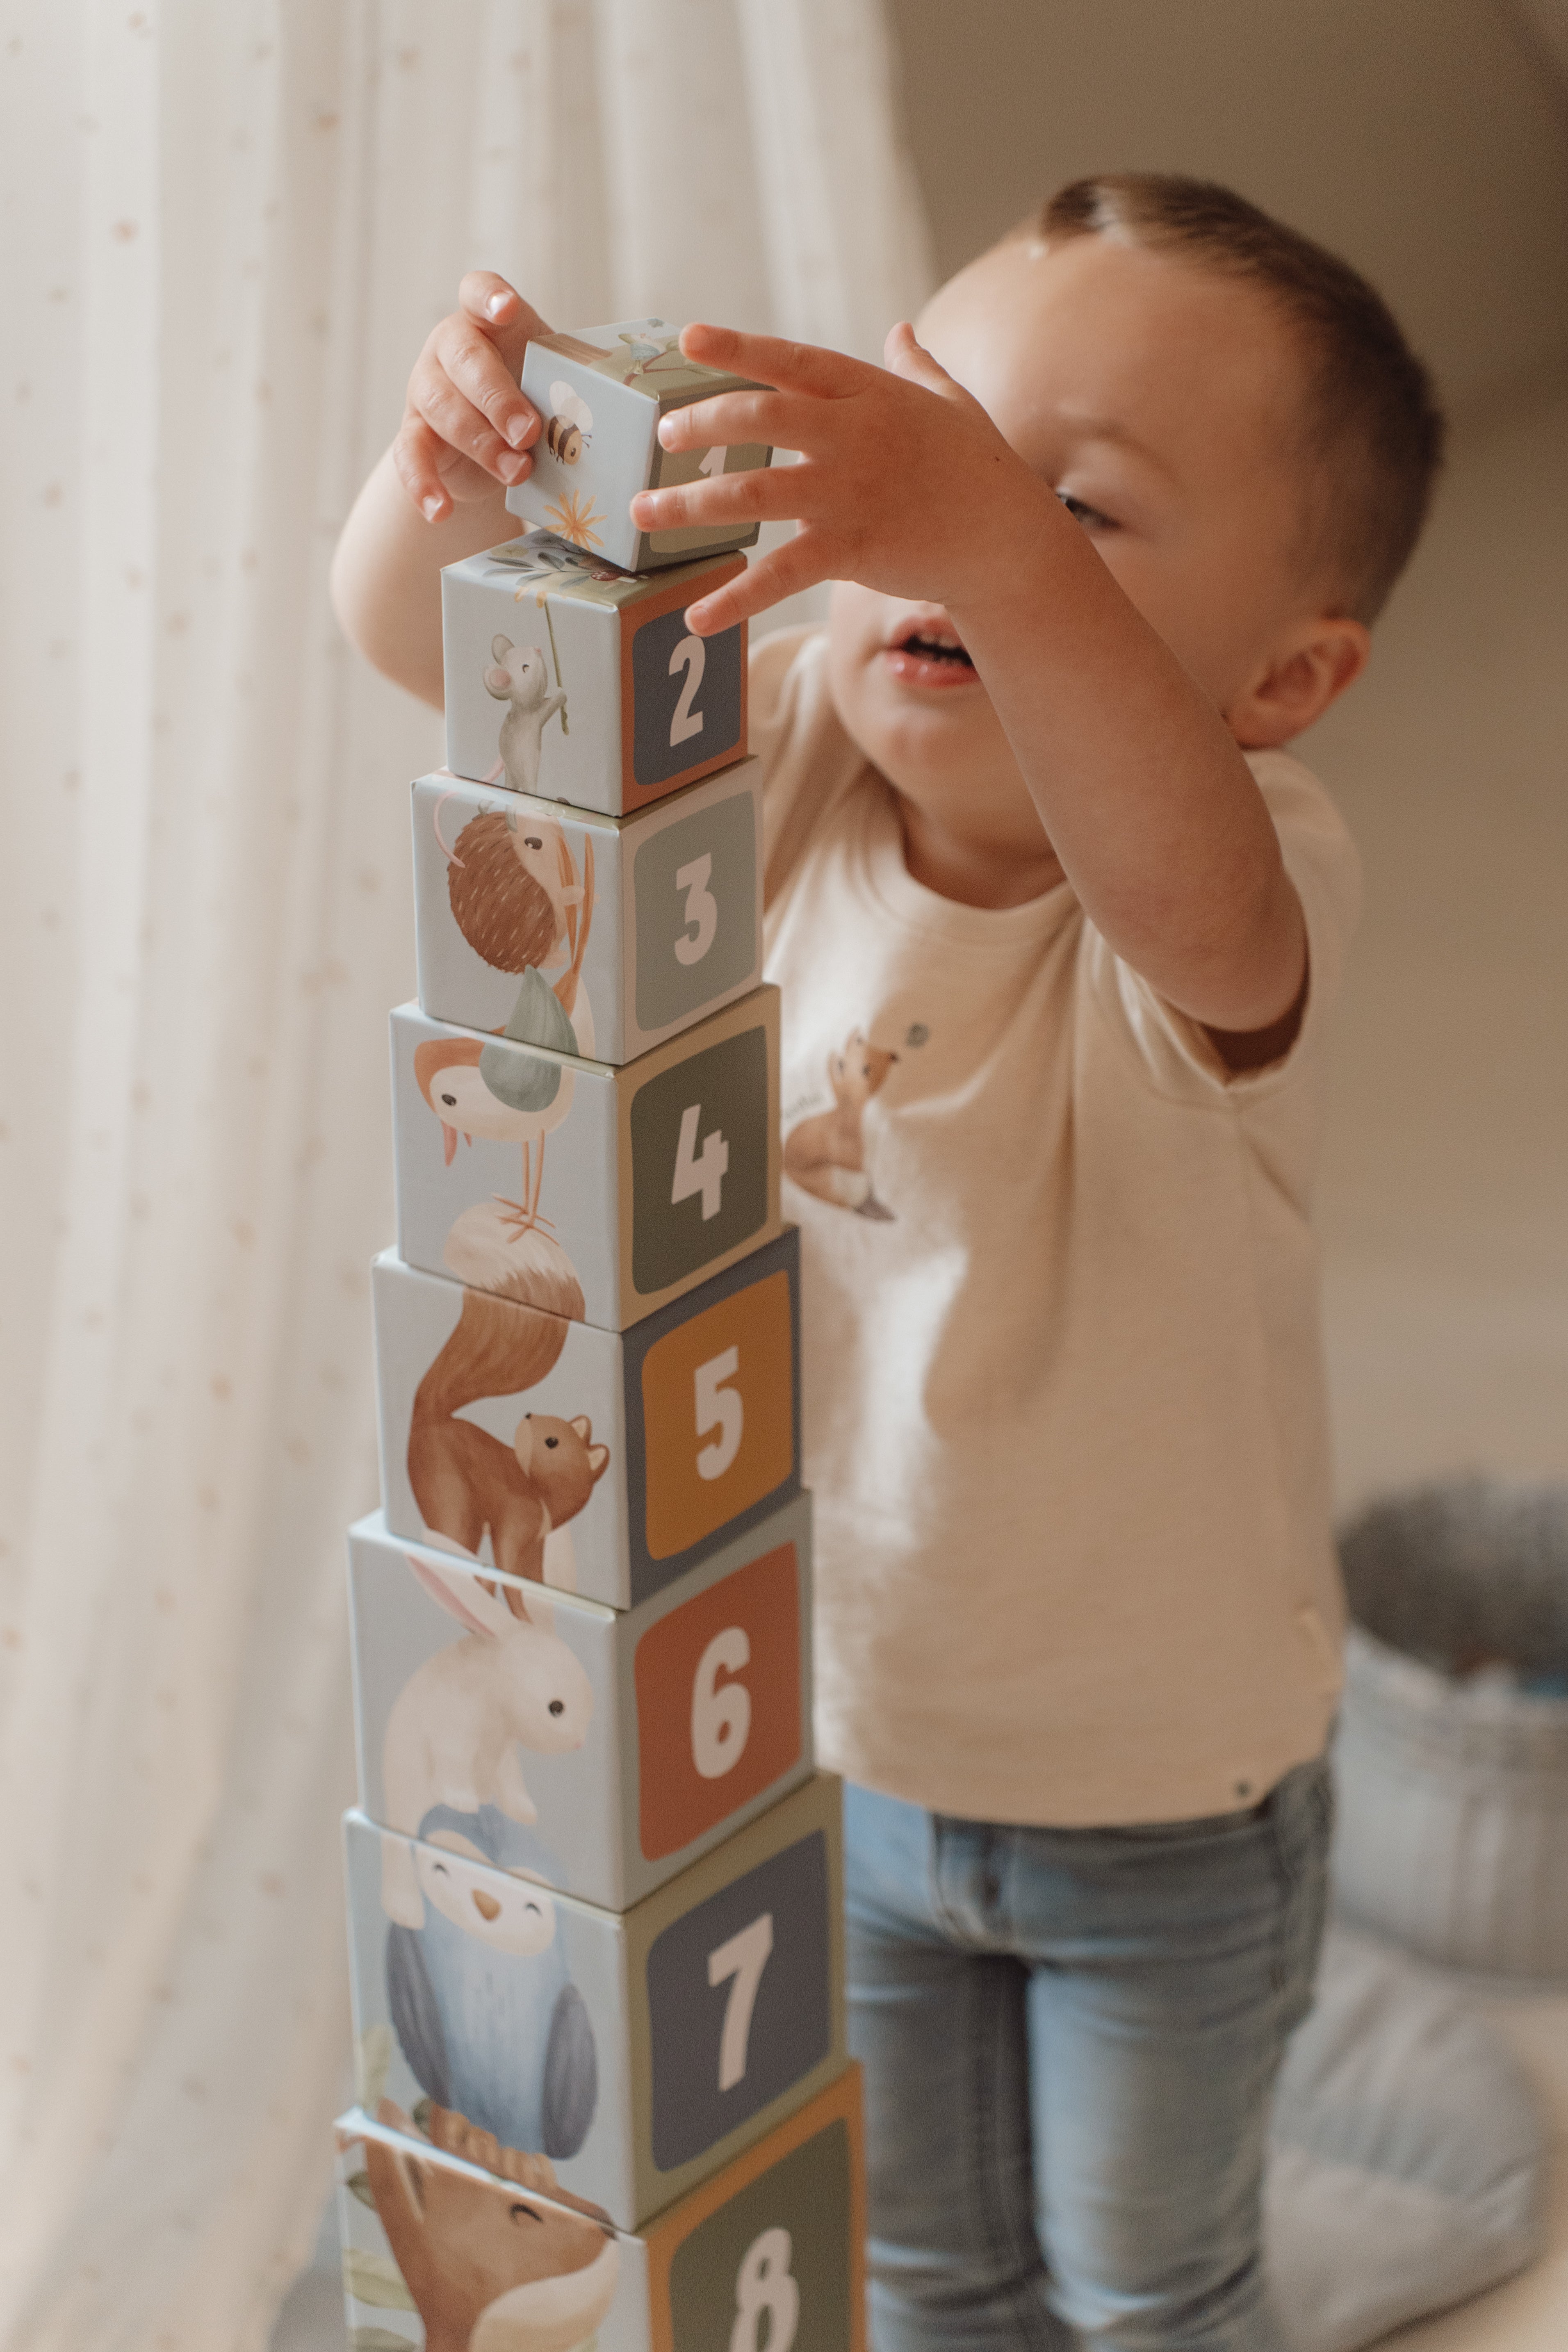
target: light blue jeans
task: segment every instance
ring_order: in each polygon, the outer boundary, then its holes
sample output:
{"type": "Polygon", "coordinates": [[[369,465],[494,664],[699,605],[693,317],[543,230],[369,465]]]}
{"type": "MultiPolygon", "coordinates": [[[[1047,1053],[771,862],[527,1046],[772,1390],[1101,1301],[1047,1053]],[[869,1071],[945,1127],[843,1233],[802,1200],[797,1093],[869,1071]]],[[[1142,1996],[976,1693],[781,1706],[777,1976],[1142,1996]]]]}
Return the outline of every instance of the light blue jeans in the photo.
{"type": "Polygon", "coordinates": [[[851,2048],[866,2067],[873,2352],[1062,2352],[1079,2341],[1102,2352],[1285,2352],[1263,2283],[1259,2193],[1271,2093],[1289,2032],[1309,2009],[1323,1922],[1331,1801],[1326,1764],[1295,1769],[1257,1809],[1203,1820],[1113,1831],[1001,1827],[940,1816],[853,1786],[845,1790],[851,2048]]]}

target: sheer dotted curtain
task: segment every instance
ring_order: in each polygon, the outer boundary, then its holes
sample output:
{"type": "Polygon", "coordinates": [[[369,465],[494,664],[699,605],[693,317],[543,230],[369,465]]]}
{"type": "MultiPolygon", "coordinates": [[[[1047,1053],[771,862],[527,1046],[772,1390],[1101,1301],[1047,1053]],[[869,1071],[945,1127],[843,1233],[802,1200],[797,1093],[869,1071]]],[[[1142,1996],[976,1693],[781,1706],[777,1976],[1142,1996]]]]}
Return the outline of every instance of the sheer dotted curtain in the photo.
{"type": "Polygon", "coordinates": [[[700,310],[877,353],[884,327],[919,301],[928,268],[878,0],[382,0],[23,1],[0,19],[5,254],[0,654],[7,812],[0,877],[5,1072],[0,1081],[0,2338],[11,2352],[215,2352],[257,2346],[315,2230],[349,2043],[336,1815],[353,1792],[341,1533],[375,1497],[367,1258],[392,1230],[384,1013],[413,985],[405,782],[441,756],[437,724],[362,668],[336,638],[323,587],[330,546],[357,484],[394,426],[410,361],[468,265],[493,263],[560,321],[700,310]]]}

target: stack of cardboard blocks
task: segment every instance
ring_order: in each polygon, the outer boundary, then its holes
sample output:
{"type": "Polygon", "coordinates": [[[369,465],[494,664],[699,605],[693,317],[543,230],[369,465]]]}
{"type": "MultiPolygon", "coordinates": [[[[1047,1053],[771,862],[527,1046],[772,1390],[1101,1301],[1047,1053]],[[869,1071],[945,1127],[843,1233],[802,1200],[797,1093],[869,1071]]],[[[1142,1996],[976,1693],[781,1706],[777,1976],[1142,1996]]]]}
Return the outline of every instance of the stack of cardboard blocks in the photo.
{"type": "MultiPolygon", "coordinates": [[[[543,529],[450,568],[443,579],[448,769],[413,788],[419,1002],[392,1014],[398,1238],[374,1270],[384,1507],[350,1536],[361,1807],[345,1822],[360,2106],[338,2125],[345,2281],[354,2352],[853,2352],[863,2343],[858,2076],[844,2053],[839,1786],[811,1765],[810,1504],[800,1485],[798,1236],[780,1220],[778,992],[761,984],[761,830],[757,764],[747,758],[745,625],[701,641],[685,627],[685,607],[743,567],[752,530],[637,535],[625,517],[633,492],[658,478],[658,414],[732,382],[688,365],[657,320],[531,344],[522,382],[547,420],[534,474],[510,503],[543,529]]],[[[681,470],[766,463],[770,452],[730,449],[676,460],[681,470]]]]}

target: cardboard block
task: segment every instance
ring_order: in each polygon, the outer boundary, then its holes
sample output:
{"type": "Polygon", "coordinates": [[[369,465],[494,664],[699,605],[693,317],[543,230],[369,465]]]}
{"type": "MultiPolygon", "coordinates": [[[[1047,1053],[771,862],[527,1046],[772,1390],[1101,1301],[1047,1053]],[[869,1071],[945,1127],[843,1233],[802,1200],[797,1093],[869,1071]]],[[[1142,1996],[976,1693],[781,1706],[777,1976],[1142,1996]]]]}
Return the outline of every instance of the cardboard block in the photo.
{"type": "Polygon", "coordinates": [[[383,2103],[380,2121],[353,2110],[337,2124],[339,2200],[350,2347],[363,2352],[864,2352],[864,2185],[859,2069],[851,2065],[784,2124],[633,2235],[563,2192],[548,2162],[498,2147],[457,2113],[426,2107],[427,2138],[392,2100],[383,2103]]]}
{"type": "Polygon", "coordinates": [[[745,753],[747,746],[747,625],[700,639],[686,627],[686,608],[746,568],[739,554],[685,562],[650,576],[620,572],[546,530],[535,530],[444,569],[442,589],[447,764],[457,776],[616,815],[634,812],[745,753]]]}
{"type": "Polygon", "coordinates": [[[756,1526],[800,1491],[799,1234],[794,1228],[622,1334],[412,1269],[390,1251],[373,1266],[383,1501],[389,1533],[621,1609],[635,1607],[756,1526]]]}
{"type": "Polygon", "coordinates": [[[520,2152],[549,2158],[563,2187],[605,2208],[619,2227],[634,2228],[748,2147],[823,2086],[844,2063],[839,1782],[819,1774],[623,1915],[589,1906],[545,1883],[556,1863],[539,1830],[489,1803],[471,1812],[434,1808],[420,1840],[399,1837],[354,1811],[344,1818],[351,1968],[361,2104],[386,2095],[409,2111],[428,2097],[520,2152]]]}
{"type": "Polygon", "coordinates": [[[759,533],[756,522],[696,526],[644,533],[630,520],[629,502],[641,490],[766,467],[772,449],[758,444],[668,454],[657,440],[658,421],[671,410],[725,392],[751,388],[752,380],[687,361],[678,349],[679,330],[657,318],[547,335],[527,345],[520,386],[544,421],[529,477],[506,493],[509,510],[628,571],[644,572],[700,553],[751,546],[759,533]]]}
{"type": "Polygon", "coordinates": [[[391,1538],[379,1513],[350,1530],[349,1562],[360,1804],[379,1825],[416,1836],[431,1812],[472,1813],[488,1804],[538,1831],[541,1869],[552,1886],[619,1913],[707,1853],[808,1775],[811,1766],[810,1500],[803,1495],[630,1612],[472,1567],[457,1557],[391,1538]]]}
{"type": "MultiPolygon", "coordinates": [[[[394,1129],[398,1248],[408,1264],[610,1329],[625,1329],[780,1233],[779,994],[764,986],[619,1069],[533,1043],[432,1022],[415,1005],[391,1015],[394,1129]]],[[[510,1026],[571,1034],[553,991],[534,972],[510,1026]]]]}
{"type": "Polygon", "coordinates": [[[418,999],[426,1016],[492,1033],[527,1023],[530,999],[562,1037],[562,1050],[621,1066],[759,985],[762,963],[760,762],[745,760],[633,817],[616,819],[438,775],[419,780],[412,789],[418,999]]]}

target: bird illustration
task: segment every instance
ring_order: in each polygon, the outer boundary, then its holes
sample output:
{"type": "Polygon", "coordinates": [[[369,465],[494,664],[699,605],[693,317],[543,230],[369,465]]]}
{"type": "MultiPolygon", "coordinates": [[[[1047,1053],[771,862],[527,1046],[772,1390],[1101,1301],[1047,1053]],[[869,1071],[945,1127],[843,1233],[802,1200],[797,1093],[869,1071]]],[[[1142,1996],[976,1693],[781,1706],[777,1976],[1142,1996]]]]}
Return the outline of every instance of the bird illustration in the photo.
{"type": "Polygon", "coordinates": [[[598,2089],[596,2044],[589,2011],[571,1976],[553,1900],[541,1881],[543,1870],[558,1880],[561,1868],[534,1832],[487,1804],[471,1815],[437,1805],[426,1818],[415,1859],[426,1904],[425,1925],[416,1929],[394,1920],[387,1929],[385,1966],[389,2013],[399,2044],[416,2082],[439,2106],[456,2108],[508,2147],[558,2160],[579,2154],[595,2117],[598,2089]]]}
{"type": "MultiPolygon", "coordinates": [[[[539,1213],[546,1136],[564,1121],[571,1106],[575,1076],[571,1068],[552,1060],[509,1052],[500,1044],[458,1034],[423,1041],[415,1050],[415,1079],[426,1101],[442,1126],[445,1163],[450,1167],[459,1137],[514,1143],[521,1149],[522,1199],[501,1203],[520,1234],[552,1222],[539,1213]]],[[[516,1011],[536,1032],[548,1013],[559,1025],[559,1034],[543,1040],[565,1054],[575,1050],[574,1031],[554,992],[534,970],[527,972],[516,1011]]]]}

